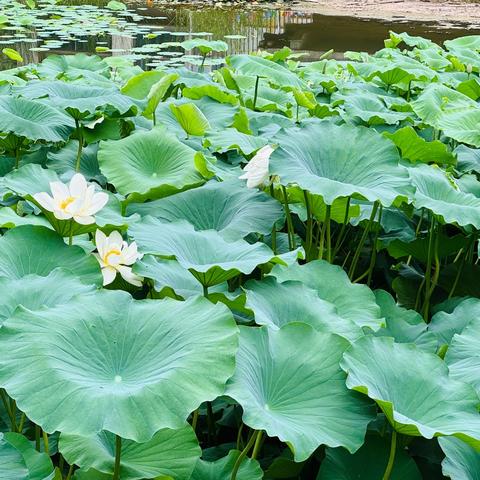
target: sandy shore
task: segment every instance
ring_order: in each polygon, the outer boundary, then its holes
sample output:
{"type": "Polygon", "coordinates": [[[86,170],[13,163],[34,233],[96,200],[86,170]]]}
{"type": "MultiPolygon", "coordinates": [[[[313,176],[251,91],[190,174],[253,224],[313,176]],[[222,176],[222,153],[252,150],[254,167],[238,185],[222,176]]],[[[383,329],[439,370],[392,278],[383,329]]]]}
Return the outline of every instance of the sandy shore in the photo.
{"type": "Polygon", "coordinates": [[[444,23],[447,27],[460,23],[467,24],[474,28],[480,26],[480,3],[473,3],[444,1],[394,0],[380,0],[376,1],[362,0],[314,0],[291,3],[293,8],[311,13],[330,15],[352,16],[359,18],[369,18],[391,20],[430,21],[444,23]]]}

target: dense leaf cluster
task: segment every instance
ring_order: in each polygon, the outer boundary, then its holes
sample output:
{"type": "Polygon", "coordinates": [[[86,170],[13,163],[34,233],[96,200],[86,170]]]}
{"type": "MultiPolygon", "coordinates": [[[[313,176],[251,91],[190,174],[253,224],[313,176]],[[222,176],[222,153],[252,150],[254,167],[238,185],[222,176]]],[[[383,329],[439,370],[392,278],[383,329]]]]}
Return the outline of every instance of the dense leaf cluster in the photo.
{"type": "MultiPolygon", "coordinates": [[[[345,61],[328,59],[303,64],[288,48],[272,54],[230,56],[226,66],[207,74],[182,68],[144,71],[124,59],[106,61],[94,56],[51,56],[43,62],[0,73],[0,228],[0,475],[1,479],[58,480],[148,479],[201,480],[311,479],[324,480],[478,479],[480,470],[480,307],[478,237],[480,226],[480,80],[480,36],[447,41],[444,48],[418,37],[391,33],[384,49],[374,54],[347,52],[345,61]],[[103,208],[72,217],[58,215],[74,202],[80,173],[96,191],[107,193],[103,208]],[[111,264],[108,256],[128,255],[131,261],[111,264]],[[100,229],[126,242],[108,249],[113,237],[100,229]],[[105,267],[117,278],[105,282],[105,267]]],[[[193,44],[206,56],[218,44],[193,44]]]]}

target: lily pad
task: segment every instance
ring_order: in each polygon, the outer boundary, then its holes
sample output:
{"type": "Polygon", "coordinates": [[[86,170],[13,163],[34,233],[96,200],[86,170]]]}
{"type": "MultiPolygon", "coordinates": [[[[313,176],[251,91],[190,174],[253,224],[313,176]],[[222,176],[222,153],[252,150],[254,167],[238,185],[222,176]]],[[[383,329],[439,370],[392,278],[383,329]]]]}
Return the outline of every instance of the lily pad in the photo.
{"type": "Polygon", "coordinates": [[[229,380],[226,393],[242,405],[244,423],[254,429],[266,431],[267,435],[277,437],[289,445],[297,462],[307,459],[319,445],[343,446],[353,453],[362,445],[367,424],[373,417],[373,405],[348,391],[344,383],[345,375],[339,367],[339,361],[350,343],[341,337],[316,331],[310,326],[299,322],[283,326],[278,332],[265,328],[240,327],[240,346],[237,356],[237,364],[234,376],[229,380]]]}

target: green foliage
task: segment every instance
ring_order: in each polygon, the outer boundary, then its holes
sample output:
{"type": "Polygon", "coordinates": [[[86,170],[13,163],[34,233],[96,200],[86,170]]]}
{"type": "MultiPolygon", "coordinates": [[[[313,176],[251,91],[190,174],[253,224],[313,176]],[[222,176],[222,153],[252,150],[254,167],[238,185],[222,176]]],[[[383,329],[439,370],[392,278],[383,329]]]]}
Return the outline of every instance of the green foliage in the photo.
{"type": "MultiPolygon", "coordinates": [[[[450,40],[441,47],[423,38],[391,32],[384,49],[372,54],[347,51],[346,59],[303,63],[288,49],[256,55],[232,55],[221,69],[205,73],[214,53],[225,54],[226,42],[196,38],[170,45],[199,55],[197,73],[183,68],[144,71],[124,57],[50,55],[41,63],[3,71],[0,120],[0,478],[11,480],[277,480],[415,480],[423,478],[478,479],[480,460],[479,368],[480,328],[479,250],[480,208],[479,64],[480,36],[450,40]]],[[[41,22],[34,1],[2,11],[1,25],[41,22]]],[[[124,16],[125,4],[113,1],[97,12],[111,27],[124,16]]],[[[18,53],[5,49],[2,53],[21,63],[18,53]]]]}

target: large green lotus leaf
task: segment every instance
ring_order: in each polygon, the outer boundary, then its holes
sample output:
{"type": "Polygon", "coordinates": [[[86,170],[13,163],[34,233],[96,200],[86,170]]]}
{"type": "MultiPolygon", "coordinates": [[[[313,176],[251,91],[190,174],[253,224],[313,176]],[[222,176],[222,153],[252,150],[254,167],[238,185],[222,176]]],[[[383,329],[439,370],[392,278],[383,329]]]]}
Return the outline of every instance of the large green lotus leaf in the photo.
{"type": "Polygon", "coordinates": [[[446,136],[450,137],[458,142],[469,144],[476,147],[480,147],[480,135],[477,126],[480,121],[480,107],[475,110],[466,110],[452,113],[441,118],[439,122],[439,129],[441,129],[446,136]]]}
{"type": "Polygon", "coordinates": [[[456,158],[454,154],[448,150],[447,146],[438,140],[428,142],[418,135],[412,127],[408,126],[395,131],[393,134],[386,132],[384,135],[391,139],[396,145],[400,149],[402,157],[413,163],[433,163],[451,165],[456,164],[456,158]]]}
{"type": "Polygon", "coordinates": [[[326,204],[332,204],[336,198],[354,196],[371,201],[379,201],[385,206],[390,206],[397,197],[407,197],[410,193],[411,189],[407,170],[398,164],[399,158],[398,152],[393,143],[376,132],[367,128],[348,125],[335,125],[328,122],[323,122],[300,129],[288,130],[276,136],[275,140],[280,146],[270,157],[270,173],[279,176],[282,184],[298,184],[301,188],[322,196],[326,204]]]}
{"type": "Polygon", "coordinates": [[[37,452],[30,442],[22,435],[15,433],[0,433],[0,470],[2,480],[52,480],[54,477],[53,466],[49,456],[44,453],[37,452]]]}
{"type": "Polygon", "coordinates": [[[149,215],[168,222],[173,222],[184,219],[194,226],[196,230],[216,230],[227,240],[234,240],[245,237],[249,233],[269,234],[276,222],[283,220],[284,214],[280,203],[264,193],[255,189],[247,189],[238,181],[232,181],[218,182],[212,181],[198,188],[193,189],[162,199],[142,204],[129,204],[127,213],[137,213],[143,216],[149,215]]]}
{"type": "Polygon", "coordinates": [[[39,74],[43,77],[52,79],[57,78],[65,78],[69,80],[74,80],[82,77],[86,79],[90,79],[107,81],[110,75],[110,69],[107,63],[98,56],[82,53],[74,55],[50,55],[37,67],[39,74]]]}
{"type": "MultiPolygon", "coordinates": [[[[60,177],[64,181],[69,180],[75,172],[76,166],[76,157],[78,149],[78,140],[72,140],[62,148],[56,151],[49,151],[47,154],[47,167],[54,170],[60,177]]],[[[94,180],[104,186],[107,181],[100,171],[97,158],[98,144],[91,144],[84,147],[81,154],[80,168],[79,172],[82,173],[87,180],[94,180]]]]}
{"type": "Polygon", "coordinates": [[[55,269],[60,267],[73,276],[77,277],[85,284],[102,285],[102,277],[97,260],[92,256],[86,255],[80,246],[67,246],[61,237],[53,231],[43,226],[24,225],[10,230],[0,239],[0,275],[13,279],[18,279],[30,274],[46,277],[55,269]]]}
{"type": "Polygon", "coordinates": [[[129,233],[137,243],[141,252],[152,254],[166,258],[175,258],[183,268],[187,269],[205,286],[212,286],[234,277],[239,273],[250,274],[257,266],[271,261],[284,263],[283,259],[276,257],[268,246],[262,243],[250,244],[243,240],[228,242],[217,232],[212,230],[196,231],[188,222],[165,223],[148,215],[140,222],[129,227],[129,233]]]}
{"type": "Polygon", "coordinates": [[[26,275],[19,279],[15,279],[4,277],[0,277],[0,288],[2,292],[2,302],[0,305],[0,325],[13,314],[16,308],[21,305],[29,310],[33,311],[40,310],[46,307],[52,307],[58,305],[66,305],[75,295],[84,295],[92,292],[95,287],[86,285],[77,278],[66,272],[62,269],[55,269],[46,276],[32,275],[26,275]]]}
{"type": "Polygon", "coordinates": [[[320,299],[329,302],[335,307],[337,315],[356,324],[360,327],[366,326],[378,331],[385,321],[381,316],[380,308],[376,303],[374,294],[366,285],[351,283],[345,271],[340,267],[321,260],[317,260],[304,265],[293,264],[288,267],[275,266],[271,273],[280,282],[291,280],[302,282],[308,287],[316,291],[320,299]]]}
{"type": "MultiPolygon", "coordinates": [[[[121,447],[121,458],[120,479],[125,480],[135,480],[165,477],[181,480],[189,478],[201,453],[195,433],[189,425],[178,430],[166,429],[159,430],[147,443],[137,443],[130,440],[123,440],[121,447]]],[[[92,468],[103,473],[113,474],[115,461],[115,435],[109,432],[102,432],[94,436],[85,437],[76,435],[60,434],[59,450],[68,463],[77,465],[83,468],[92,468]]]]}
{"type": "MultiPolygon", "coordinates": [[[[389,458],[390,448],[390,439],[385,439],[377,436],[369,435],[360,449],[352,455],[342,448],[327,448],[316,480],[380,480],[383,476],[389,458]]],[[[394,466],[389,480],[422,480],[422,477],[415,462],[408,454],[405,449],[398,449],[396,453],[394,466]]]]}
{"type": "Polygon", "coordinates": [[[440,311],[434,314],[429,325],[429,330],[436,335],[440,346],[443,345],[449,345],[455,334],[461,334],[466,327],[473,321],[480,316],[480,299],[476,298],[466,298],[457,305],[452,312],[448,312],[440,311]]]}
{"type": "MultiPolygon", "coordinates": [[[[230,480],[231,478],[233,467],[240,453],[238,450],[230,450],[227,456],[213,462],[209,462],[199,459],[190,478],[190,480],[230,480]]],[[[237,480],[261,480],[263,477],[263,472],[257,460],[246,457],[242,462],[237,474],[237,480]]]]}
{"type": "Polygon", "coordinates": [[[455,223],[461,226],[472,225],[477,228],[480,228],[480,199],[476,197],[472,194],[463,192],[455,188],[447,177],[444,171],[438,168],[425,165],[419,165],[408,169],[411,179],[416,188],[414,199],[414,204],[416,208],[427,208],[444,219],[445,223],[455,223]]]}
{"type": "Polygon", "coordinates": [[[73,119],[55,108],[37,101],[11,96],[0,96],[0,132],[5,133],[13,133],[18,136],[22,136],[34,141],[42,140],[50,142],[60,142],[65,141],[73,130],[74,124],[73,119]]]}
{"type": "Polygon", "coordinates": [[[228,62],[237,72],[242,74],[257,77],[255,76],[266,78],[271,83],[281,87],[294,87],[302,89],[305,89],[306,85],[296,74],[281,65],[267,59],[258,56],[244,55],[235,55],[228,58],[228,62]]]}
{"type": "Polygon", "coordinates": [[[184,103],[177,105],[171,102],[170,107],[173,114],[180,125],[187,135],[199,136],[203,136],[207,130],[211,129],[208,119],[194,103],[184,103]]]}
{"type": "Polygon", "coordinates": [[[101,171],[109,181],[123,195],[131,195],[131,200],[163,197],[185,189],[197,186],[205,181],[197,168],[202,159],[202,155],[178,140],[161,129],[154,129],[148,132],[139,132],[118,141],[111,141],[101,142],[98,154],[98,159],[101,171]]]}
{"type": "Polygon", "coordinates": [[[183,97],[192,99],[197,100],[207,96],[208,97],[218,102],[223,103],[227,103],[233,105],[238,105],[239,103],[238,94],[219,85],[211,84],[205,84],[203,85],[199,85],[188,87],[182,88],[182,93],[183,97]]]}
{"type": "Polygon", "coordinates": [[[379,97],[371,93],[366,92],[361,94],[355,92],[349,95],[336,94],[332,95],[332,102],[334,106],[342,103],[346,118],[355,120],[359,119],[369,125],[379,125],[386,124],[391,125],[398,124],[399,122],[408,118],[409,114],[405,112],[398,112],[388,109],[379,97]]]}
{"type": "Polygon", "coordinates": [[[208,122],[212,130],[223,130],[233,125],[239,109],[229,104],[223,104],[204,96],[201,100],[195,101],[188,99],[180,99],[178,100],[170,99],[159,104],[156,111],[156,115],[157,123],[164,125],[171,131],[175,132],[177,136],[185,137],[185,131],[178,122],[171,108],[171,105],[179,106],[187,103],[196,105],[208,122]]]}
{"type": "Polygon", "coordinates": [[[414,310],[409,310],[399,306],[388,292],[381,290],[377,290],[374,292],[377,304],[381,307],[381,314],[385,319],[386,326],[376,332],[376,336],[389,336],[394,338],[396,343],[415,343],[422,349],[426,351],[435,352],[437,345],[437,338],[433,333],[428,331],[428,327],[420,314],[414,310]]]}
{"type": "Polygon", "coordinates": [[[345,349],[351,344],[340,336],[315,331],[311,326],[301,323],[290,323],[276,331],[266,328],[240,327],[240,346],[237,356],[237,364],[234,376],[228,381],[226,393],[237,401],[243,407],[243,422],[255,430],[266,430],[267,435],[277,437],[291,447],[296,462],[304,461],[322,444],[334,447],[343,446],[353,453],[363,442],[367,424],[373,417],[372,404],[345,387],[345,375],[339,367],[339,362],[345,349]]]}
{"type": "Polygon", "coordinates": [[[238,332],[231,313],[223,304],[214,305],[199,295],[183,302],[170,299],[134,301],[127,292],[102,290],[93,296],[77,297],[65,305],[38,312],[20,309],[0,328],[0,383],[28,417],[48,432],[58,431],[85,436],[89,436],[104,430],[138,442],[147,442],[160,428],[182,428],[189,414],[205,401],[213,400],[224,392],[226,380],[233,374],[238,332]]]}
{"type": "Polygon", "coordinates": [[[0,209],[0,228],[13,228],[17,226],[26,225],[37,225],[44,226],[48,228],[52,228],[46,218],[41,216],[31,215],[27,215],[21,216],[17,214],[13,208],[5,207],[0,209]]]}
{"type": "Polygon", "coordinates": [[[422,121],[439,129],[441,119],[453,113],[464,112],[470,110],[476,110],[477,106],[476,102],[463,94],[438,83],[433,83],[424,90],[415,101],[411,102],[412,108],[422,121]]]}
{"type": "Polygon", "coordinates": [[[352,389],[363,393],[374,399],[383,411],[392,425],[399,433],[412,436],[422,436],[429,439],[441,435],[453,435],[466,441],[476,448],[480,450],[480,416],[478,412],[478,397],[471,385],[455,380],[450,376],[445,362],[436,355],[422,351],[416,345],[395,343],[394,338],[367,336],[360,339],[345,353],[341,366],[348,375],[347,386],[352,389]]]}
{"type": "Polygon", "coordinates": [[[98,110],[106,110],[109,106],[122,115],[130,111],[133,115],[137,110],[137,105],[133,99],[127,96],[122,95],[116,88],[107,88],[68,83],[61,81],[33,81],[27,83],[24,87],[17,88],[16,92],[27,98],[34,99],[39,99],[43,102],[64,110],[71,112],[72,116],[80,118],[84,114],[93,113],[98,110]]]}
{"type": "Polygon", "coordinates": [[[475,317],[460,334],[455,334],[448,349],[445,359],[452,377],[470,384],[475,388],[480,396],[480,317],[475,317]]]}
{"type": "Polygon", "coordinates": [[[315,290],[309,288],[300,282],[290,281],[279,283],[272,277],[268,277],[261,281],[251,281],[246,284],[245,288],[247,296],[246,306],[254,312],[256,324],[265,325],[272,329],[277,330],[286,324],[294,322],[304,322],[321,332],[334,333],[353,341],[363,335],[362,329],[352,321],[338,315],[334,304],[320,298],[315,290]]]}
{"type": "Polygon", "coordinates": [[[236,150],[245,155],[250,155],[268,143],[267,139],[257,136],[249,135],[240,132],[234,128],[229,128],[222,131],[211,132],[206,135],[204,144],[209,147],[212,152],[224,153],[232,150],[236,150]]]}
{"type": "Polygon", "coordinates": [[[121,91],[122,94],[140,100],[146,98],[150,91],[153,85],[159,81],[165,76],[165,72],[157,70],[151,70],[142,72],[128,79],[128,81],[122,86],[121,91]]]}
{"type": "Polygon", "coordinates": [[[480,480],[480,453],[469,445],[457,438],[453,437],[440,437],[439,442],[440,446],[445,454],[445,458],[442,462],[442,470],[443,474],[452,480],[480,480]]]}

